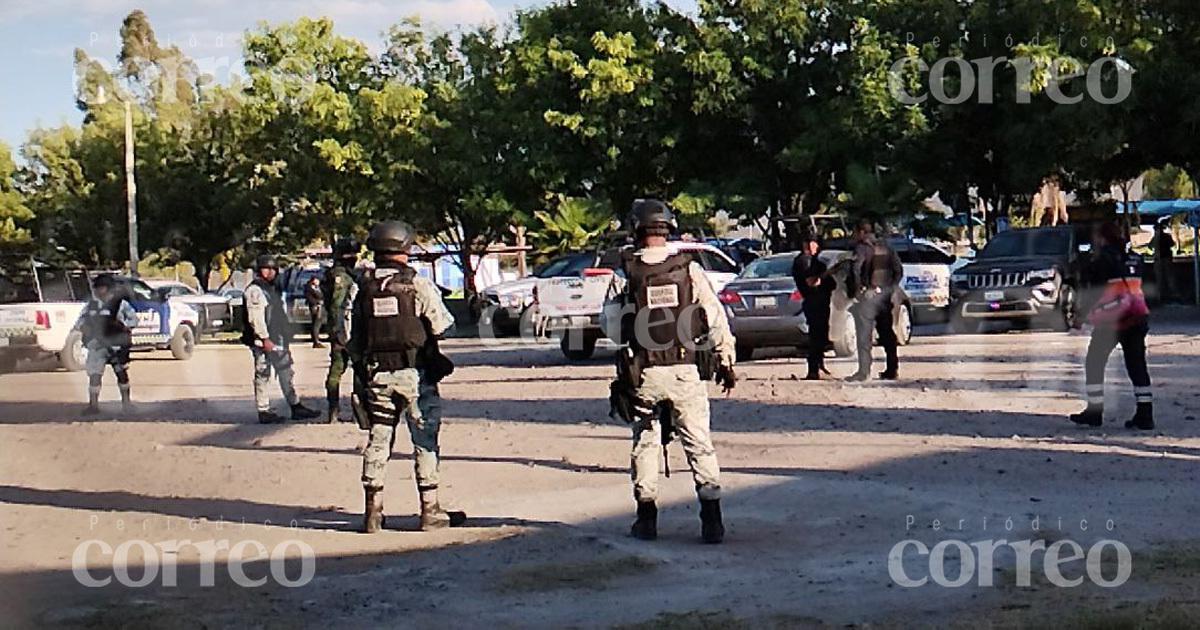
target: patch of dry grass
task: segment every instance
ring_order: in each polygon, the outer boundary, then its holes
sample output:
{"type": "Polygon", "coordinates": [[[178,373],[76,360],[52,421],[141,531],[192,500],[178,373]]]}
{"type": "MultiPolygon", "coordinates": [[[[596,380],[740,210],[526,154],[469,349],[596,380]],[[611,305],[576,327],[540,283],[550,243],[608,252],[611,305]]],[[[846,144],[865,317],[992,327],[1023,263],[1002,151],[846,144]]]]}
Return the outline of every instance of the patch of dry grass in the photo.
{"type": "Polygon", "coordinates": [[[502,593],[524,593],[548,591],[562,589],[590,589],[601,588],[611,581],[619,578],[642,574],[655,569],[655,563],[637,556],[629,555],[591,561],[563,563],[548,563],[520,566],[505,573],[495,582],[494,589],[502,593]]]}

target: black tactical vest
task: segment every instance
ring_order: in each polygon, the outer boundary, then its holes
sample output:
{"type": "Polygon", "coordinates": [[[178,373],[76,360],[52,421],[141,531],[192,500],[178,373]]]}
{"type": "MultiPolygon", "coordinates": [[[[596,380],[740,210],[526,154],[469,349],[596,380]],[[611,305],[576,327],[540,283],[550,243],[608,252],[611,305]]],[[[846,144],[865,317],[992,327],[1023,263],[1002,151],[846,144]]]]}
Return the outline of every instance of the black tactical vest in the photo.
{"type": "Polygon", "coordinates": [[[111,346],[127,346],[131,344],[131,338],[130,333],[118,319],[119,311],[123,299],[120,295],[116,295],[103,302],[95,298],[91,299],[87,304],[82,315],[81,332],[83,344],[95,341],[111,346]]]}
{"type": "Polygon", "coordinates": [[[882,243],[876,243],[873,247],[873,252],[870,282],[872,287],[877,288],[890,288],[896,284],[896,279],[892,278],[891,259],[890,251],[886,245],[882,243]]]}
{"type": "Polygon", "coordinates": [[[360,285],[361,321],[365,329],[365,351],[370,361],[374,362],[380,370],[387,371],[423,367],[422,352],[429,338],[425,324],[417,313],[416,302],[415,270],[405,265],[375,269],[360,285]]]}
{"type": "Polygon", "coordinates": [[[645,366],[669,366],[695,363],[696,340],[701,333],[701,310],[693,295],[689,269],[692,258],[686,254],[673,254],[661,263],[649,264],[636,257],[626,260],[625,267],[629,285],[628,290],[636,309],[632,330],[625,338],[629,340],[631,347],[644,358],[645,366]]]}
{"type": "MultiPolygon", "coordinates": [[[[289,321],[283,300],[274,283],[256,276],[251,285],[260,287],[266,296],[268,301],[265,317],[269,337],[276,342],[286,339],[289,335],[288,327],[289,321]]],[[[250,322],[248,308],[243,308],[242,315],[242,342],[248,346],[253,346],[257,340],[250,322]]]]}

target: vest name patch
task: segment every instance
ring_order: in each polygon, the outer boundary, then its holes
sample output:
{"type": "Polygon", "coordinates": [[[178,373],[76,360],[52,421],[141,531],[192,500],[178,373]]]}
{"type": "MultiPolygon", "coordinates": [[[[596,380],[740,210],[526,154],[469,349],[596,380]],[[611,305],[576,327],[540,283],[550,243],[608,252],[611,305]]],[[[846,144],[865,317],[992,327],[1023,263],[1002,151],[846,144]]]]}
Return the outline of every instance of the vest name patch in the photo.
{"type": "Polygon", "coordinates": [[[373,298],[373,306],[372,311],[374,317],[393,317],[399,315],[399,306],[397,297],[392,296],[387,297],[379,297],[373,298]]]}
{"type": "Polygon", "coordinates": [[[647,307],[652,309],[661,308],[671,308],[679,306],[678,286],[672,284],[667,285],[651,286],[646,288],[647,294],[647,307]]]}

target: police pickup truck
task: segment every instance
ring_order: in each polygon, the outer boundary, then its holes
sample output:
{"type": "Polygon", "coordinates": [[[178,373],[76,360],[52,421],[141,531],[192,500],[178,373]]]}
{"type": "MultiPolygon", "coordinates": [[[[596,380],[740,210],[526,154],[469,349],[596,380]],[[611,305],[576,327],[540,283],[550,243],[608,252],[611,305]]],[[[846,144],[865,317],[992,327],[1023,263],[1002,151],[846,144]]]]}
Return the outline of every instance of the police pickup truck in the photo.
{"type": "MultiPolygon", "coordinates": [[[[51,355],[56,357],[60,367],[69,371],[78,371],[84,367],[86,355],[81,336],[76,326],[86,301],[91,296],[89,275],[86,271],[55,269],[39,263],[28,262],[14,273],[0,274],[0,372],[12,371],[19,360],[51,355]]],[[[155,291],[139,279],[119,277],[119,287],[137,312],[138,324],[132,332],[133,350],[167,349],[177,359],[186,360],[191,358],[195,345],[198,315],[190,306],[169,301],[163,293],[155,291]]]]}
{"type": "MultiPolygon", "coordinates": [[[[601,316],[612,278],[621,265],[621,248],[613,248],[593,254],[591,265],[581,269],[578,275],[542,278],[538,279],[534,291],[535,325],[541,335],[560,338],[560,345],[564,356],[571,361],[585,360],[593,355],[598,340],[605,336],[602,325],[601,316]]],[[[738,267],[729,257],[717,248],[706,243],[674,241],[668,245],[677,251],[688,253],[704,270],[716,293],[737,275],[738,267]]]]}

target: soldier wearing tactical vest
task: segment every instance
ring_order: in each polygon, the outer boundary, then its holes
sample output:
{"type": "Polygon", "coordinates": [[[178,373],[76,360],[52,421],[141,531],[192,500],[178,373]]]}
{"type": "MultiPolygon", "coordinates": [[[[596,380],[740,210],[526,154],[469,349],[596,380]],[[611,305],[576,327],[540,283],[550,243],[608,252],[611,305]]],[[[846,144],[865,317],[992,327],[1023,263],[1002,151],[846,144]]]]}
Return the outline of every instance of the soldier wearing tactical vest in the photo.
{"type": "Polygon", "coordinates": [[[420,499],[420,528],[425,531],[447,527],[464,517],[459,513],[449,514],[438,504],[439,454],[438,437],[441,419],[441,403],[437,382],[448,371],[432,369],[438,357],[435,339],[453,327],[454,319],[443,303],[440,290],[406,263],[413,238],[411,229],[400,221],[386,221],[373,226],[366,245],[375,255],[376,268],[364,274],[352,290],[342,330],[343,341],[355,363],[355,399],[365,413],[360,423],[371,432],[364,455],[362,479],[365,495],[364,531],[371,534],[383,528],[383,493],[387,466],[394,444],[396,427],[402,419],[406,422],[414,448],[415,475],[420,499]]]}
{"type": "Polygon", "coordinates": [[[735,342],[723,309],[703,269],[686,254],[675,252],[667,243],[669,235],[678,228],[672,212],[663,202],[643,199],[634,203],[630,217],[638,249],[624,261],[625,278],[615,277],[611,296],[624,304],[622,341],[630,345],[620,354],[630,365],[618,367],[620,373],[631,374],[633,405],[639,411],[627,420],[633,423],[632,475],[638,514],[630,535],[647,541],[657,538],[657,505],[662,414],[669,414],[684,449],[701,506],[702,539],[708,543],[720,543],[724,535],[720,504],[719,466],[710,435],[710,412],[707,388],[697,364],[699,351],[711,352],[715,356],[717,380],[729,391],[737,383],[733,371],[735,342]]]}
{"type": "Polygon", "coordinates": [[[302,405],[294,387],[293,359],[288,344],[290,337],[290,324],[282,298],[275,284],[279,265],[273,256],[264,253],[255,260],[256,276],[244,292],[245,312],[243,325],[242,342],[250,348],[254,362],[254,390],[259,422],[265,424],[283,423],[284,418],[272,412],[267,387],[273,370],[277,376],[283,395],[291,410],[291,416],[293,420],[316,418],[319,413],[302,405]]]}
{"type": "Polygon", "coordinates": [[[355,284],[354,269],[357,263],[360,247],[359,242],[353,239],[345,238],[335,242],[332,248],[334,263],[324,274],[324,311],[327,317],[326,329],[330,331],[330,363],[326,382],[328,422],[332,424],[339,421],[340,383],[350,363],[350,357],[343,343],[339,342],[339,330],[342,325],[342,315],[348,305],[352,288],[355,284]]]}
{"type": "Polygon", "coordinates": [[[846,280],[848,297],[855,300],[850,310],[854,317],[857,346],[858,369],[848,381],[870,381],[874,332],[885,352],[886,362],[885,369],[878,377],[883,380],[898,380],[898,341],[893,322],[894,301],[903,278],[903,265],[895,251],[876,235],[874,221],[863,218],[854,231],[853,259],[846,280]]]}
{"type": "Polygon", "coordinates": [[[93,297],[86,305],[77,326],[81,333],[83,346],[87,349],[86,369],[89,379],[88,393],[89,399],[88,406],[83,410],[83,415],[95,415],[99,413],[98,403],[105,366],[111,366],[117,380],[124,411],[131,412],[131,392],[128,371],[131,342],[131,331],[137,324],[136,311],[118,290],[115,278],[110,274],[97,276],[93,282],[93,297]]]}

